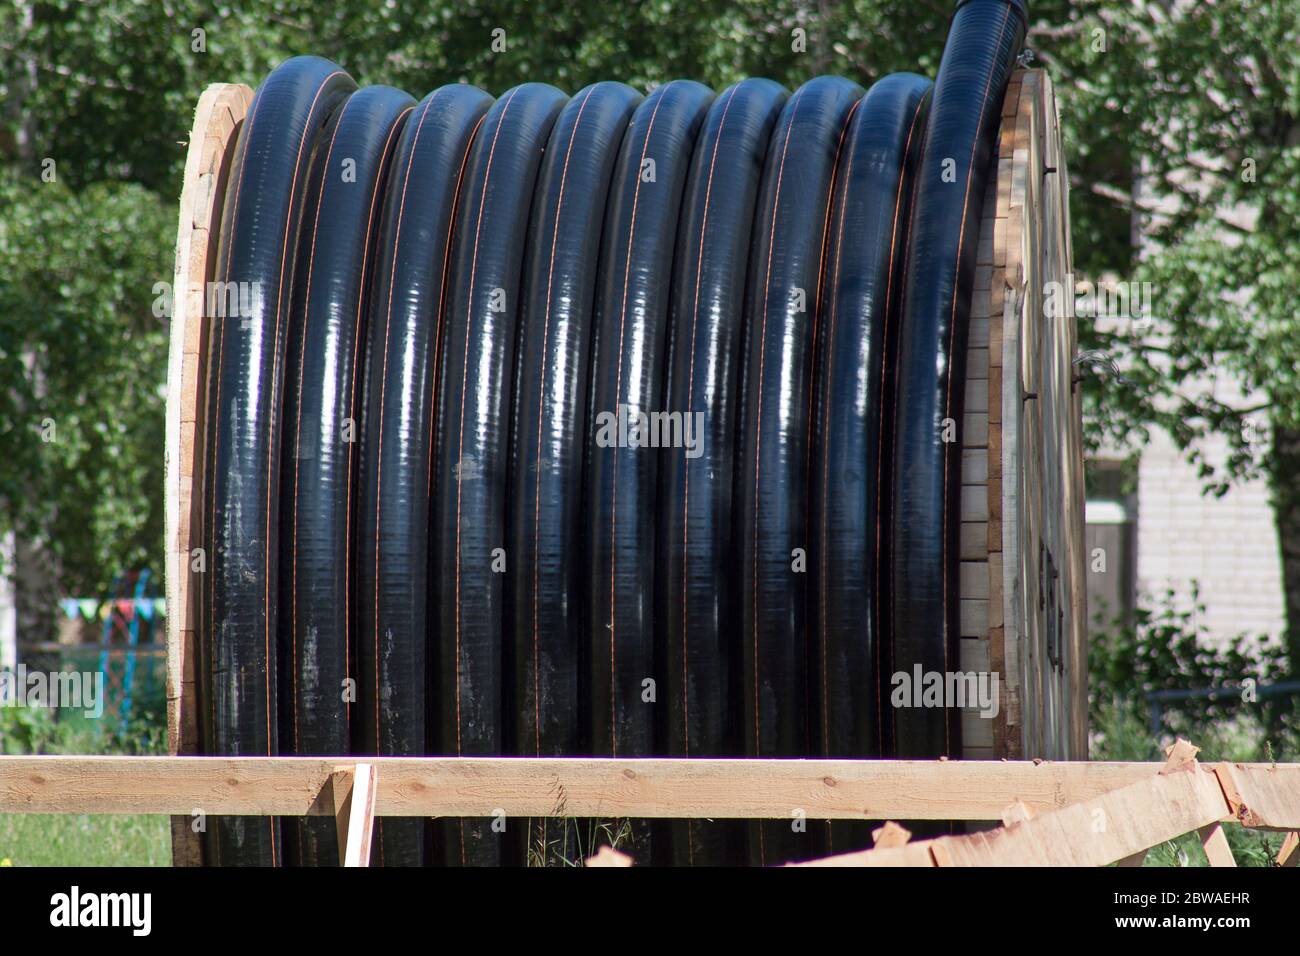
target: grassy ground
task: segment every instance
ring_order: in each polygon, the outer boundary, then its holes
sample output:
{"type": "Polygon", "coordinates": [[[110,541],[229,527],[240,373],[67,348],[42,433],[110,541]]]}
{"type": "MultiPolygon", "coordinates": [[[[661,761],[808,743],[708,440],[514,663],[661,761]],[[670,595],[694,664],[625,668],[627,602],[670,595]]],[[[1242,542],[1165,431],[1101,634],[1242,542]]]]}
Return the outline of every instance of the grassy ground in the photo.
{"type": "Polygon", "coordinates": [[[167,818],[162,816],[84,815],[54,815],[0,814],[0,865],[25,866],[170,866],[170,843],[167,818]]]}
{"type": "MultiPolygon", "coordinates": [[[[152,815],[54,815],[0,814],[0,866],[170,866],[170,840],[167,817],[152,815]]],[[[102,722],[76,719],[54,722],[43,709],[0,708],[0,752],[11,754],[36,753],[164,753],[163,732],[156,720],[137,721],[121,733],[110,732],[102,722]]]]}

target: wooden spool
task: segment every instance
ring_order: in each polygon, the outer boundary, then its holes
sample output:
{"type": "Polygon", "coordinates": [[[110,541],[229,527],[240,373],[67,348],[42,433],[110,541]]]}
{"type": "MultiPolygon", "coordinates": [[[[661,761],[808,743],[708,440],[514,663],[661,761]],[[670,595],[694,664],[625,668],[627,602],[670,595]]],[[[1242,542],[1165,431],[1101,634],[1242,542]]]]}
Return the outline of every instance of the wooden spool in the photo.
{"type": "Polygon", "coordinates": [[[1044,306],[1048,283],[1058,283],[1065,302],[1073,301],[1067,177],[1052,82],[1042,69],[1015,72],[1004,101],[996,178],[985,197],[968,350],[962,477],[961,574],[962,668],[1000,674],[1000,706],[997,716],[984,720],[969,707],[962,717],[965,758],[1085,759],[1087,755],[1087,676],[1081,395],[1073,378],[1077,336],[1072,304],[1065,317],[1049,317],[1044,306]]]}
{"type": "MultiPolygon", "coordinates": [[[[1066,172],[1051,80],[1039,69],[1014,74],[1004,104],[996,173],[985,198],[967,361],[968,377],[962,437],[961,609],[963,670],[997,673],[1000,681],[998,715],[984,719],[971,707],[963,715],[964,758],[1086,758],[1087,710],[1081,404],[1074,382],[1075,318],[1048,319],[1043,310],[1046,283],[1063,282],[1067,300],[1073,300],[1066,172]]],[[[166,434],[166,554],[168,743],[172,755],[198,754],[194,594],[202,575],[192,569],[202,538],[203,419],[207,329],[204,289],[213,276],[222,204],[236,138],[251,102],[252,90],[241,84],[214,84],[199,99],[189,143],[178,230],[169,365],[166,434]]],[[[189,816],[172,818],[173,856],[176,865],[200,865],[203,852],[189,816]]]]}

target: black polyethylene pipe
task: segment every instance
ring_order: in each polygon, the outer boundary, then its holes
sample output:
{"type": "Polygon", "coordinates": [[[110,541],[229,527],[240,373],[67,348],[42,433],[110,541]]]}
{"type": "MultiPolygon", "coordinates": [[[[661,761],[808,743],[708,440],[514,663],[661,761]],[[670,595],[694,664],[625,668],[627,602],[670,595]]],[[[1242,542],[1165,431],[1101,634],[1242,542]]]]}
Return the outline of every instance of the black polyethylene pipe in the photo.
{"type": "MultiPolygon", "coordinates": [[[[433,489],[432,578],[439,601],[435,638],[439,656],[433,714],[438,751],[458,757],[504,753],[503,657],[505,578],[512,556],[506,553],[506,510],[512,377],[525,241],[536,176],[550,131],[567,98],[552,86],[529,83],[506,92],[488,112],[469,156],[455,235],[455,254],[441,351],[433,489]]],[[[435,857],[445,864],[496,864],[506,860],[507,836],[498,830],[490,802],[481,818],[441,820],[435,824],[435,857]]]]}
{"type": "MultiPolygon", "coordinates": [[[[575,94],[554,124],[536,185],[522,294],[524,306],[516,356],[509,495],[510,499],[505,650],[511,657],[512,692],[507,708],[512,753],[533,756],[564,756],[587,752],[582,734],[587,710],[580,691],[585,632],[584,601],[587,578],[582,554],[582,490],[589,352],[599,250],[609,185],[628,122],[642,96],[621,83],[596,83],[575,94]]],[[[542,818],[530,822],[526,848],[534,861],[573,857],[579,847],[568,821],[542,818]]]]}
{"type": "MultiPolygon", "coordinates": [[[[203,533],[208,575],[198,589],[201,728],[206,753],[347,752],[387,754],[922,756],[958,753],[957,708],[887,707],[894,672],[957,667],[959,458],[966,335],[979,218],[1002,95],[1025,29],[1021,0],[959,2],[936,87],[908,74],[885,78],[866,95],[848,80],[819,77],[791,96],[770,81],[746,80],[719,96],[688,80],[664,84],[644,99],[622,84],[594,84],[571,101],[551,87],[526,83],[497,101],[462,83],[441,88],[416,106],[400,91],[356,88],[344,72],[317,57],[288,60],[261,85],[237,140],[214,275],[237,308],[210,323],[203,533]],[[355,673],[357,700],[338,693],[355,673]]],[[[495,863],[579,853],[570,823],[506,824],[488,797],[475,820],[378,820],[375,863],[495,863]]],[[[630,850],[677,862],[779,861],[863,842],[861,833],[794,820],[756,823],[676,821],[647,847],[648,826],[633,820],[630,850]]],[[[277,820],[214,819],[207,838],[211,863],[334,862],[333,828],[319,819],[290,822],[284,849],[277,820]]]]}
{"type": "MultiPolygon", "coordinates": [[[[655,540],[660,450],[652,435],[648,417],[663,412],[666,333],[678,219],[695,141],[713,93],[691,81],[672,81],[657,88],[636,110],[628,127],[611,187],[602,246],[592,349],[586,475],[589,667],[590,739],[594,754],[638,757],[653,754],[662,676],[656,643],[655,540]]],[[[648,822],[635,821],[628,846],[644,860],[655,853],[648,822]]]]}
{"type": "MultiPolygon", "coordinates": [[[[208,592],[202,605],[207,697],[205,753],[269,756],[278,752],[277,676],[279,488],[282,383],[298,231],[321,134],[331,114],[357,86],[342,69],[318,57],[294,57],[275,69],[258,88],[240,132],[222,220],[216,275],[223,307],[210,321],[206,551],[208,592]]],[[[217,865],[273,865],[281,859],[278,821],[271,818],[231,817],[208,821],[208,845],[217,865]]]]}
{"type": "MultiPolygon", "coordinates": [[[[817,349],[817,398],[814,413],[810,543],[810,625],[814,645],[811,708],[817,757],[881,757],[887,717],[879,687],[888,669],[879,638],[887,593],[889,427],[893,422],[892,361],[899,321],[904,252],[913,178],[919,161],[930,80],[901,72],[874,83],[855,111],[845,142],[837,176],[823,291],[822,330],[817,349]]],[[[862,828],[838,824],[828,828],[828,852],[871,844],[862,828]]]]}
{"type": "Polygon", "coordinates": [[[595,754],[629,756],[653,754],[654,702],[658,695],[655,666],[654,541],[659,452],[643,429],[632,425],[639,415],[662,411],[664,353],[671,273],[681,200],[696,137],[713,93],[692,81],[672,81],[657,88],[635,111],[623,143],[610,192],[602,250],[592,351],[587,454],[587,534],[589,590],[591,745],[595,754]]]}
{"type": "MultiPolygon", "coordinates": [[[[806,605],[811,408],[813,395],[812,357],[818,333],[818,306],[835,171],[851,114],[864,91],[842,78],[820,77],[801,86],[786,104],[771,138],[758,205],[748,286],[745,354],[741,394],[743,409],[737,455],[739,560],[742,585],[743,732],[746,754],[757,757],[794,757],[810,753],[807,689],[808,659],[806,605]]],[[[761,821],[750,825],[750,857],[759,865],[815,855],[818,831],[793,821],[761,821]]]]}
{"type": "MultiPolygon", "coordinates": [[[[740,753],[740,720],[731,698],[739,692],[739,591],[733,559],[732,511],[743,304],[755,207],[771,132],[788,94],[784,87],[767,80],[745,79],[726,90],[712,103],[697,142],[679,224],[669,332],[667,405],[693,446],[668,449],[661,466],[659,515],[659,587],[667,699],[659,704],[667,712],[666,751],[671,756],[730,756],[740,753]]],[[[744,826],[727,820],[684,820],[671,823],[671,861],[680,865],[736,863],[744,856],[744,826]]]]}
{"type": "MultiPolygon", "coordinates": [[[[415,102],[405,92],[376,85],[354,93],[332,117],[321,162],[316,164],[299,240],[286,361],[281,485],[279,658],[281,753],[334,756],[351,751],[350,726],[354,614],[351,604],[351,551],[355,545],[353,493],[366,310],[388,165],[403,124],[415,102]]],[[[284,822],[286,864],[338,866],[335,821],[324,817],[301,817],[284,822]]]]}
{"type": "MultiPolygon", "coordinates": [[[[1021,0],[964,0],[954,15],[932,98],[909,238],[896,382],[891,567],[893,668],[914,683],[914,673],[946,675],[960,667],[959,573],[958,548],[961,439],[967,335],[982,206],[1006,86],[1025,35],[1026,15],[1021,0]]],[[[917,758],[960,755],[960,710],[909,705],[893,708],[894,755],[917,758]]]]}
{"type": "MultiPolygon", "coordinates": [[[[448,286],[452,231],[464,167],[478,126],[492,101],[485,93],[467,85],[451,84],[430,93],[408,117],[391,164],[370,304],[366,380],[366,416],[362,432],[356,576],[359,683],[358,752],[386,755],[430,754],[426,686],[431,665],[425,650],[439,604],[429,582],[430,461],[434,418],[435,363],[448,286]]],[[[372,848],[373,861],[385,865],[419,865],[426,859],[423,820],[378,818],[372,848]]]]}

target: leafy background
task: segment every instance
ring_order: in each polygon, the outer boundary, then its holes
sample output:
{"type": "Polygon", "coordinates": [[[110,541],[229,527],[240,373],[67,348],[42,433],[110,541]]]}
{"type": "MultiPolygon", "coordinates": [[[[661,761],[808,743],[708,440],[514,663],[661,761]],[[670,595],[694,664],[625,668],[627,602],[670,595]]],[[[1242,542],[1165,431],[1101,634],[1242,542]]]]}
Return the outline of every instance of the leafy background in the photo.
{"type": "MultiPolygon", "coordinates": [[[[522,81],[543,79],[571,92],[596,79],[618,78],[641,87],[686,75],[719,88],[746,75],[767,75],[792,87],[825,71],[868,83],[896,69],[935,74],[952,7],[948,0],[853,0],[839,4],[785,0],[649,0],[637,3],[440,0],[420,4],[254,0],[243,3],[23,0],[0,9],[0,473],[1,522],[45,541],[59,556],[65,591],[96,593],[123,567],[160,566],[162,410],[167,328],[150,314],[154,283],[169,278],[172,228],[193,104],[204,85],[222,80],[256,83],[281,59],[308,51],[335,59],[364,83],[389,83],[419,95],[444,82],[466,80],[497,94],[522,81]],[[39,423],[48,416],[57,422],[59,442],[39,442],[39,423]],[[56,183],[39,178],[45,159],[55,160],[56,183]],[[791,49],[796,28],[806,31],[806,52],[791,49]],[[495,29],[505,30],[506,51],[491,50],[495,29]],[[206,49],[193,49],[200,28],[206,49]]],[[[1204,465],[1208,491],[1221,494],[1240,475],[1265,475],[1273,484],[1282,534],[1289,621],[1300,619],[1300,349],[1293,307],[1300,257],[1300,5],[1284,0],[1228,0],[1199,4],[1033,0],[1028,45],[1056,80],[1069,159],[1076,273],[1150,281],[1156,290],[1154,335],[1141,340],[1083,325],[1083,346],[1106,348],[1125,368],[1124,380],[1089,375],[1085,392],[1089,441],[1139,446],[1151,424],[1164,425],[1204,465]],[[1214,372],[1233,374],[1258,396],[1249,409],[1223,405],[1196,381],[1214,372]],[[1227,435],[1234,451],[1225,464],[1200,455],[1207,434],[1227,435]],[[1143,196],[1180,198],[1178,207],[1153,218],[1143,196]],[[1245,416],[1262,423],[1254,443],[1242,439],[1245,416]],[[1253,182],[1237,174],[1247,159],[1255,165],[1253,182]],[[1138,169],[1145,188],[1133,197],[1138,169]]]]}

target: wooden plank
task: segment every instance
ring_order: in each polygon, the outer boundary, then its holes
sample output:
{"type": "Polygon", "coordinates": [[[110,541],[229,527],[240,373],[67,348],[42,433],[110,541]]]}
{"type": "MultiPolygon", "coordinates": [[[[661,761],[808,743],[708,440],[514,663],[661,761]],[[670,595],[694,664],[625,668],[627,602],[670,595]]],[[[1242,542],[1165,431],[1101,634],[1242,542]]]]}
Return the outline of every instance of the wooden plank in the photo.
{"type": "Polygon", "coordinates": [[[345,867],[369,867],[371,852],[371,841],[374,827],[375,777],[373,764],[360,763],[353,766],[336,769],[329,778],[329,787],[336,824],[340,864],[345,867]]]}
{"type": "Polygon", "coordinates": [[[994,718],[982,715],[979,710],[971,707],[961,708],[960,719],[963,749],[968,746],[980,750],[991,750],[995,742],[993,726],[994,718]]]}
{"type": "Polygon", "coordinates": [[[961,518],[962,522],[983,522],[988,520],[989,515],[987,491],[983,485],[963,485],[960,490],[960,498],[961,518]]]}
{"type": "Polygon", "coordinates": [[[970,560],[983,558],[987,555],[988,533],[988,526],[986,522],[968,521],[962,521],[960,528],[960,560],[970,560]]]}
{"type": "MultiPolygon", "coordinates": [[[[242,84],[216,84],[208,87],[199,98],[189,139],[179,213],[172,289],[165,430],[165,569],[167,671],[165,684],[169,752],[175,754],[197,753],[199,747],[193,660],[196,625],[190,577],[190,551],[201,531],[193,511],[201,496],[194,491],[202,473],[202,386],[205,357],[204,287],[212,272],[222,202],[237,133],[248,110],[254,91],[242,84]]],[[[189,866],[202,864],[202,842],[191,826],[190,807],[170,821],[173,865],[189,866]]]]}
{"type": "Polygon", "coordinates": [[[1005,622],[1005,613],[1003,599],[1003,555],[999,552],[990,552],[988,556],[989,628],[1001,632],[1005,622]]]}
{"type": "Polygon", "coordinates": [[[962,451],[962,467],[961,476],[963,485],[981,485],[986,483],[988,479],[988,453],[986,449],[978,448],[967,448],[962,451]]]}
{"type": "Polygon", "coordinates": [[[1300,862],[1300,833],[1293,831],[1288,833],[1278,854],[1275,864],[1279,867],[1296,867],[1300,862]]]}
{"type": "Polygon", "coordinates": [[[1198,832],[1210,867],[1236,867],[1236,863],[1221,824],[1217,822],[1208,826],[1200,828],[1198,832]]]}
{"type": "Polygon", "coordinates": [[[872,831],[873,848],[889,848],[903,846],[910,842],[911,832],[894,821],[886,821],[882,826],[872,831]]]}
{"type": "Polygon", "coordinates": [[[959,568],[959,593],[962,599],[974,599],[987,600],[989,595],[989,578],[990,570],[987,561],[962,561],[959,568]]]}
{"type": "Polygon", "coordinates": [[[986,638],[988,633],[988,600],[968,599],[963,599],[959,601],[960,636],[964,638],[969,637],[986,638]]]}
{"type": "MultiPolygon", "coordinates": [[[[376,816],[492,816],[498,808],[510,816],[725,818],[785,817],[797,806],[813,819],[928,819],[995,820],[1015,798],[1039,812],[1090,798],[1153,776],[1157,765],[1148,763],[963,761],[544,758],[372,758],[366,760],[374,769],[376,816]]],[[[188,814],[196,808],[209,815],[336,815],[327,783],[339,767],[338,758],[286,757],[41,756],[0,757],[0,813],[188,814]]]]}
{"type": "Polygon", "coordinates": [[[1168,764],[1159,771],[1124,787],[1053,810],[1042,811],[1025,801],[1012,801],[1000,816],[1003,826],[959,836],[907,843],[908,854],[897,853],[898,848],[866,850],[813,862],[822,866],[925,865],[922,849],[928,849],[936,866],[1101,866],[1117,862],[1125,866],[1139,866],[1149,848],[1195,830],[1203,834],[1213,864],[1232,866],[1220,823],[1229,810],[1213,768],[1199,766],[1193,759],[1172,769],[1168,764]]]}
{"type": "Polygon", "coordinates": [[[1218,821],[1224,814],[1225,804],[1213,772],[1199,766],[1176,774],[1158,775],[1113,792],[1031,818],[1017,825],[962,837],[941,837],[932,848],[939,865],[999,866],[1020,865],[1043,866],[1102,866],[1117,862],[1146,849],[1218,821]]]}
{"type": "Polygon", "coordinates": [[[584,861],[584,867],[615,868],[625,868],[633,866],[634,862],[632,857],[605,844],[595,854],[584,861]]]}
{"type": "Polygon", "coordinates": [[[1232,819],[1251,828],[1281,831],[1300,830],[1300,768],[1295,765],[1251,765],[1231,763],[1213,765],[1231,810],[1232,819]]]}

